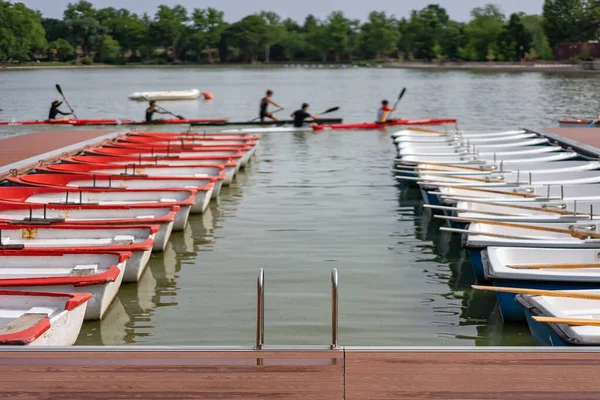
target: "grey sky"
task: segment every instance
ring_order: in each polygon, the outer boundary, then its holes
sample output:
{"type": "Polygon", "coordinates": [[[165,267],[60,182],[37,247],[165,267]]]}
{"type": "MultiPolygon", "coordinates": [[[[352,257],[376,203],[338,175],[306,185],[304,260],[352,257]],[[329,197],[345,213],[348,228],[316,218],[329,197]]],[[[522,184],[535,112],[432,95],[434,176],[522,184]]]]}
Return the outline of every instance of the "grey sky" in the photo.
{"type": "MultiPolygon", "coordinates": [[[[335,10],[342,10],[348,17],[364,20],[371,10],[384,10],[399,17],[408,16],[411,9],[419,9],[431,3],[437,3],[446,8],[453,19],[464,21],[469,19],[469,13],[472,8],[481,6],[489,2],[499,4],[505,14],[521,11],[531,14],[536,13],[541,13],[543,0],[405,0],[381,0],[371,3],[367,1],[355,0],[246,0],[206,0],[201,2],[192,0],[90,0],[98,8],[111,6],[117,8],[125,8],[138,13],[148,12],[153,15],[157,6],[161,4],[175,5],[180,3],[189,9],[198,8],[213,7],[224,11],[227,21],[235,21],[249,14],[255,13],[261,10],[268,10],[276,12],[285,18],[289,17],[301,21],[309,12],[320,18],[335,10]]],[[[60,17],[67,4],[76,0],[18,0],[31,8],[38,9],[49,17],[60,17]]]]}

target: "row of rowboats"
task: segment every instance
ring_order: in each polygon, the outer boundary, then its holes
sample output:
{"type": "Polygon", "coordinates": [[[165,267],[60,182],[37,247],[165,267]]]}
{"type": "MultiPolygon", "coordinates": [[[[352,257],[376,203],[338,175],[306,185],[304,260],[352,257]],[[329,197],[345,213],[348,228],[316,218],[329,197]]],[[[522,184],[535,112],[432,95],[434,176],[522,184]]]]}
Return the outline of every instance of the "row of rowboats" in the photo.
{"type": "Polygon", "coordinates": [[[74,344],[84,320],[101,320],[112,303],[122,283],[137,283],[145,270],[152,252],[163,252],[173,231],[184,230],[190,214],[205,212],[212,199],[217,199],[222,188],[230,184],[239,170],[247,165],[256,152],[260,137],[255,135],[224,135],[155,133],[135,132],[106,143],[101,148],[90,148],[75,156],[62,158],[58,163],[40,166],[29,173],[8,178],[6,186],[0,186],[0,344],[62,346],[74,344]]]}
{"type": "Polygon", "coordinates": [[[527,323],[537,344],[551,346],[596,345],[600,344],[600,326],[598,322],[600,303],[600,212],[600,162],[587,160],[569,149],[565,149],[530,131],[446,133],[420,129],[398,131],[391,136],[397,149],[394,172],[397,179],[404,185],[416,186],[420,189],[426,208],[431,209],[437,218],[445,220],[448,226],[440,229],[461,235],[461,242],[470,260],[477,283],[474,289],[495,292],[502,317],[506,322],[527,323]]]}

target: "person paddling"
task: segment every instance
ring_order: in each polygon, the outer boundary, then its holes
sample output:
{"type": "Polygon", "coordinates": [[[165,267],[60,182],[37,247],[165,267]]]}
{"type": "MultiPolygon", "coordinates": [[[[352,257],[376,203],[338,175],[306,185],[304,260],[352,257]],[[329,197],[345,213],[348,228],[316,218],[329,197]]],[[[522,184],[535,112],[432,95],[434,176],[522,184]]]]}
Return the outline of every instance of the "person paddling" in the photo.
{"type": "Polygon", "coordinates": [[[62,112],[59,108],[62,103],[62,102],[57,100],[52,102],[51,107],[49,113],[48,120],[59,120],[61,121],[70,119],[66,115],[72,115],[72,113],[64,112],[62,112]],[[58,113],[59,114],[63,115],[63,117],[57,117],[58,113]]]}
{"type": "Polygon", "coordinates": [[[383,100],[382,103],[382,107],[378,110],[376,123],[384,123],[394,121],[392,120],[388,120],[387,118],[390,112],[391,112],[395,111],[397,107],[396,105],[392,108],[389,107],[389,103],[388,100],[383,100]]]}
{"type": "MultiPolygon", "coordinates": [[[[309,104],[303,103],[301,108],[290,115],[290,117],[294,119],[293,126],[297,128],[305,126],[305,120],[309,118],[316,119],[319,114],[315,115],[308,113],[309,104]]],[[[319,125],[312,121],[309,126],[313,127],[319,125]]]]}
{"type": "Polygon", "coordinates": [[[284,108],[274,102],[271,98],[273,94],[272,90],[268,90],[265,97],[261,99],[259,113],[260,121],[264,123],[264,119],[268,117],[273,120],[280,120],[271,113],[268,112],[268,108],[269,104],[271,104],[279,108],[279,110],[283,110],[284,108]]]}
{"type": "MultiPolygon", "coordinates": [[[[149,106],[146,110],[146,114],[145,119],[147,123],[152,123],[153,121],[152,117],[153,118],[154,113],[162,114],[166,114],[168,113],[157,109],[156,102],[154,99],[149,102],[149,106]]],[[[154,122],[158,122],[156,121],[154,121],[154,122]]]]}

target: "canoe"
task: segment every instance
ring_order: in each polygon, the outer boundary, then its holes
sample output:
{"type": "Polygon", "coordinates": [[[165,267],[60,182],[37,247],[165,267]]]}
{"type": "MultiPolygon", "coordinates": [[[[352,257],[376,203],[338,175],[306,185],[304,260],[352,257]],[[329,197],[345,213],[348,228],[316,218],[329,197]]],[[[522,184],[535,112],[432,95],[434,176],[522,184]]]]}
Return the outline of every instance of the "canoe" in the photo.
{"type": "MultiPolygon", "coordinates": [[[[190,124],[193,126],[268,126],[293,125],[295,121],[291,120],[283,120],[273,121],[269,120],[267,121],[229,121],[221,123],[209,123],[197,122],[190,124]]],[[[313,120],[311,119],[305,121],[308,122],[314,122],[318,124],[338,124],[343,122],[343,118],[318,118],[313,120]]]]}
{"type": "Polygon", "coordinates": [[[155,120],[149,123],[145,121],[137,121],[126,119],[70,119],[68,120],[36,120],[14,121],[0,121],[0,125],[51,125],[72,126],[117,126],[124,125],[141,126],[164,125],[174,125],[198,123],[211,123],[220,124],[227,121],[226,119],[165,119],[155,120]]]}
{"type": "Polygon", "coordinates": [[[202,138],[194,137],[186,138],[182,137],[176,138],[171,138],[163,136],[144,136],[126,135],[117,139],[116,142],[137,143],[141,143],[153,145],[189,146],[256,146],[257,142],[243,137],[230,139],[231,138],[202,138]]]}
{"type": "Polygon", "coordinates": [[[57,174],[43,173],[45,174],[30,174],[7,178],[12,184],[55,189],[57,198],[52,202],[61,202],[80,203],[80,191],[91,193],[84,200],[106,204],[111,204],[124,201],[128,204],[156,199],[153,192],[157,192],[159,196],[158,201],[162,203],[168,203],[181,206],[176,219],[174,229],[177,230],[180,223],[184,223],[180,215],[191,204],[191,213],[201,213],[207,208],[211,198],[218,197],[223,182],[215,178],[198,177],[190,178],[164,177],[154,177],[150,179],[143,177],[61,173],[57,174]],[[168,193],[159,194],[164,191],[168,193]],[[109,195],[114,192],[118,194],[109,195]]]}
{"type": "Polygon", "coordinates": [[[452,124],[458,121],[455,119],[416,119],[412,120],[399,120],[383,123],[368,122],[358,123],[336,124],[314,126],[312,129],[316,131],[325,130],[343,130],[347,129],[366,130],[371,130],[384,128],[389,126],[412,125],[435,125],[452,124]]]}
{"type": "Polygon", "coordinates": [[[409,144],[429,144],[433,145],[452,144],[476,145],[481,144],[491,144],[537,138],[539,136],[535,134],[514,134],[516,135],[505,136],[501,136],[486,138],[475,138],[471,139],[467,138],[462,138],[458,136],[438,137],[423,137],[411,136],[397,137],[393,139],[396,146],[404,147],[409,144]]]}
{"type": "MultiPolygon", "coordinates": [[[[588,326],[575,326],[551,323],[547,324],[535,321],[532,316],[583,319],[593,321],[597,321],[598,300],[593,300],[544,296],[516,295],[515,300],[524,310],[527,322],[534,341],[537,345],[558,347],[569,346],[600,346],[600,327],[588,326]]],[[[596,295],[600,294],[600,290],[579,290],[575,292],[596,295]]]]}
{"type": "Polygon", "coordinates": [[[11,346],[70,346],[74,344],[80,332],[86,310],[87,302],[91,299],[92,295],[88,293],[53,293],[10,291],[0,291],[0,344],[11,346]]]}
{"type": "Polygon", "coordinates": [[[131,256],[129,252],[99,253],[71,250],[49,249],[41,252],[4,250],[0,252],[0,290],[15,290],[31,292],[51,292],[90,293],[93,297],[88,301],[84,320],[100,320],[104,315],[114,300],[121,285],[127,261],[131,256]]]}
{"type": "Polygon", "coordinates": [[[106,148],[119,148],[138,149],[145,150],[151,153],[166,153],[167,157],[171,154],[177,154],[178,152],[197,153],[193,155],[202,155],[199,153],[212,153],[215,155],[222,152],[236,151],[240,151],[244,154],[240,166],[246,166],[256,151],[256,146],[237,145],[233,146],[229,145],[225,146],[196,146],[186,145],[182,146],[154,144],[148,143],[110,142],[103,146],[106,148]]]}
{"type": "MultiPolygon", "coordinates": [[[[536,249],[512,247],[488,247],[483,255],[483,262],[485,279],[495,286],[549,290],[567,290],[600,289],[600,260],[597,249],[571,249],[567,251],[559,248],[542,248],[536,249]],[[590,266],[597,264],[598,268],[568,268],[577,264],[586,264],[590,266]],[[537,268],[545,265],[552,265],[552,268],[537,268]],[[529,267],[532,269],[522,269],[518,266],[529,267]]],[[[515,293],[496,292],[497,300],[503,319],[508,322],[525,322],[525,315],[522,308],[515,301],[515,293]]]]}
{"type": "Polygon", "coordinates": [[[162,207],[136,207],[116,205],[98,207],[94,206],[68,205],[67,206],[42,203],[15,202],[0,200],[0,223],[39,224],[45,224],[49,225],[66,223],[72,225],[91,225],[99,223],[105,225],[123,225],[146,224],[158,225],[161,229],[155,236],[153,247],[153,251],[161,252],[165,249],[174,227],[175,220],[179,206],[166,205],[163,203],[162,207]]]}
{"type": "Polygon", "coordinates": [[[106,147],[86,149],[85,154],[90,155],[124,157],[141,157],[151,159],[158,158],[162,160],[179,160],[183,161],[192,160],[205,160],[228,159],[234,160],[237,164],[237,168],[244,168],[243,162],[244,154],[238,150],[207,152],[201,152],[196,154],[177,151],[178,152],[155,152],[142,149],[130,148],[106,147]]]}
{"type": "MultiPolygon", "coordinates": [[[[8,219],[26,214],[23,218],[29,217],[28,213],[30,206],[36,217],[43,217],[45,204],[47,217],[73,220],[88,219],[94,220],[100,218],[107,225],[141,224],[158,224],[161,228],[155,243],[156,250],[160,248],[161,243],[168,241],[171,230],[181,231],[185,228],[190,213],[196,202],[198,193],[193,189],[174,190],[170,189],[128,189],[111,182],[112,187],[71,187],[69,179],[57,180],[53,174],[41,174],[37,175],[26,175],[21,177],[41,178],[41,182],[48,182],[50,187],[0,186],[0,202],[23,203],[23,206],[14,205],[15,212],[11,213],[8,206],[3,207],[4,214],[0,214],[0,218],[8,219]],[[174,219],[170,221],[173,211],[174,219]]],[[[30,184],[15,177],[10,181],[19,184],[30,184]]],[[[70,175],[63,174],[59,177],[65,177],[70,175]]]]}
{"type": "Polygon", "coordinates": [[[470,223],[467,229],[469,233],[463,233],[462,245],[466,250],[472,265],[474,274],[479,281],[485,280],[484,269],[482,261],[482,254],[486,247],[494,247],[561,248],[565,249],[600,248],[600,239],[579,239],[569,234],[545,230],[531,229],[536,227],[566,230],[564,231],[574,230],[578,232],[598,232],[598,222],[582,219],[577,222],[555,223],[538,223],[516,224],[521,227],[501,226],[478,222],[470,223]],[[499,237],[495,235],[502,235],[505,237],[499,237]]]}
{"type": "Polygon", "coordinates": [[[179,159],[151,157],[128,157],[106,156],[75,156],[62,158],[61,162],[65,163],[84,164],[96,164],[122,166],[133,165],[137,168],[160,166],[169,166],[174,167],[178,166],[191,168],[214,165],[220,165],[224,167],[226,177],[223,183],[227,185],[231,184],[236,172],[239,170],[238,165],[235,161],[225,158],[212,158],[207,160],[200,158],[184,160],[179,159]]]}
{"type": "Polygon", "coordinates": [[[164,138],[170,140],[192,139],[195,138],[205,140],[249,140],[257,142],[261,139],[261,135],[244,133],[236,134],[210,133],[205,133],[187,132],[183,133],[177,132],[156,132],[132,131],[126,135],[134,137],[143,137],[164,138]]]}
{"type": "Polygon", "coordinates": [[[169,100],[194,100],[200,97],[201,93],[198,89],[188,89],[190,90],[170,91],[161,91],[139,92],[134,92],[127,97],[131,100],[140,101],[158,100],[162,101],[169,100]]]}
{"type": "Polygon", "coordinates": [[[591,118],[577,118],[575,119],[565,118],[559,120],[559,126],[562,127],[588,128],[590,124],[595,120],[591,118]]]}
{"type": "Polygon", "coordinates": [[[132,257],[128,260],[123,280],[125,282],[137,282],[140,278],[146,267],[152,251],[154,239],[160,228],[156,225],[142,226],[143,225],[124,226],[59,224],[61,225],[27,224],[20,225],[16,224],[0,224],[2,243],[0,250],[9,250],[13,248],[23,248],[34,251],[41,251],[50,248],[66,250],[82,249],[90,251],[103,252],[132,252],[132,257]]]}
{"type": "Polygon", "coordinates": [[[547,144],[550,142],[545,138],[535,138],[511,139],[491,139],[486,142],[473,143],[461,142],[443,142],[439,143],[427,142],[423,143],[407,142],[401,142],[396,144],[397,150],[412,149],[417,150],[430,149],[432,148],[438,150],[463,150],[484,151],[487,149],[498,148],[498,149],[510,147],[535,146],[547,144]]]}

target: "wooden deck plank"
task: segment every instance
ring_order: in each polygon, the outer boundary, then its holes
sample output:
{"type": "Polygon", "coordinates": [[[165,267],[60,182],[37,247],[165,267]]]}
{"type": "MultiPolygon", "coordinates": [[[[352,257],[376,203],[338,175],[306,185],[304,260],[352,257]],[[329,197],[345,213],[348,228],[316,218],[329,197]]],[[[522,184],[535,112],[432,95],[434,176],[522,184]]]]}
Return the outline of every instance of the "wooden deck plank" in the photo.
{"type": "Polygon", "coordinates": [[[568,399],[588,400],[597,399],[600,391],[600,361],[597,354],[575,353],[568,354],[554,353],[472,353],[466,352],[444,353],[422,352],[374,353],[360,353],[346,352],[346,400],[376,399],[380,400],[395,399],[435,399],[454,400],[489,399],[533,399],[537,400],[568,399]]]}
{"type": "Polygon", "coordinates": [[[0,386],[5,397],[8,393],[19,399],[39,398],[74,399],[112,399],[131,398],[154,399],[290,399],[340,400],[344,398],[344,361],[342,352],[30,352],[0,352],[0,386]]]}

